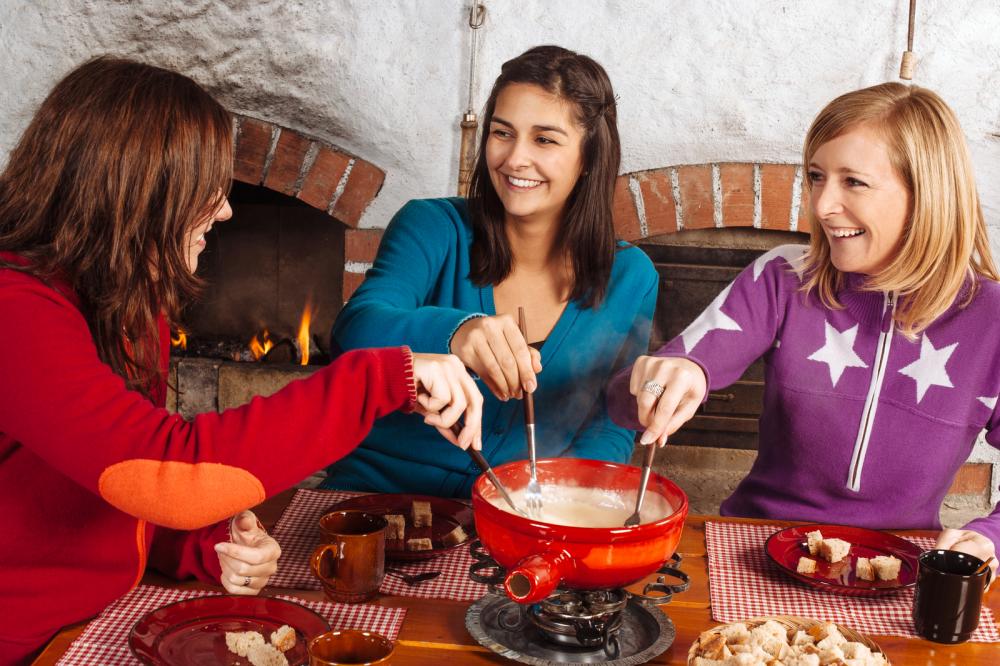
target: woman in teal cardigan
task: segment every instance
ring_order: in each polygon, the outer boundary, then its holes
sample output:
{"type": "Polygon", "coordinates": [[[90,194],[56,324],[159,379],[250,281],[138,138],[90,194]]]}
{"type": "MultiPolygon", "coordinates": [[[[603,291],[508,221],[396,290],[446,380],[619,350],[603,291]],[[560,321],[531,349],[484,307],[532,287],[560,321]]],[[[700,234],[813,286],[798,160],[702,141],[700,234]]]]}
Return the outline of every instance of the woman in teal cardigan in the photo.
{"type": "MultiPolygon", "coordinates": [[[[534,392],[538,457],[574,456],[626,463],[632,451],[633,434],[609,419],[602,389],[611,375],[646,351],[658,284],[657,273],[643,251],[615,240],[612,219],[613,188],[620,161],[614,94],[603,68],[591,59],[555,46],[537,47],[506,63],[487,101],[483,133],[468,199],[411,200],[388,225],[372,270],[336,319],[331,345],[335,352],[357,348],[406,344],[417,352],[456,353],[484,389],[482,451],[493,465],[528,457],[520,398],[525,390],[534,392]],[[518,306],[526,308],[527,340],[520,333],[516,318],[518,306]]],[[[445,496],[468,496],[479,469],[416,415],[392,415],[378,421],[361,447],[329,468],[325,487],[386,492],[412,492],[445,496]]]]}

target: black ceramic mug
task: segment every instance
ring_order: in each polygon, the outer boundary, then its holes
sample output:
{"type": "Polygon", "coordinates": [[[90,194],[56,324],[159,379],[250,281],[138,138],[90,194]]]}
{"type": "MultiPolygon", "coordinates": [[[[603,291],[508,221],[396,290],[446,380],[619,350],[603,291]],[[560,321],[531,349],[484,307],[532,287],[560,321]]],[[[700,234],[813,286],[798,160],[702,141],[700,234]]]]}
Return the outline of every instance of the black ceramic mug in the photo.
{"type": "Polygon", "coordinates": [[[967,641],[978,625],[983,593],[991,575],[988,567],[979,573],[974,573],[983,565],[983,560],[959,551],[937,549],[925,551],[918,557],[919,567],[915,589],[915,596],[912,616],[916,631],[920,636],[936,642],[952,644],[967,641]]]}

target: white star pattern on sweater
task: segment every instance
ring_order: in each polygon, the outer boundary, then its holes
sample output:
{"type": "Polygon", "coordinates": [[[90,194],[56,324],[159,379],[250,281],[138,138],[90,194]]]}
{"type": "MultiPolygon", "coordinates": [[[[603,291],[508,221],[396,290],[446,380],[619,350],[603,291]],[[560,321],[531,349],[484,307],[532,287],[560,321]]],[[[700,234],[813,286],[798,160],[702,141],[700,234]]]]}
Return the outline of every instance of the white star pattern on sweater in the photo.
{"type": "Polygon", "coordinates": [[[801,278],[801,264],[800,260],[808,249],[800,245],[783,245],[775,248],[760,256],[753,264],[753,273],[754,283],[758,280],[760,276],[769,262],[779,257],[785,259],[791,269],[801,278]]]}
{"type": "Polygon", "coordinates": [[[992,397],[987,397],[983,396],[976,399],[978,400],[987,407],[992,410],[996,407],[998,399],[996,396],[992,397]]]}
{"type": "Polygon", "coordinates": [[[854,346],[859,326],[856,325],[842,332],[838,330],[826,320],[825,325],[825,344],[818,350],[808,357],[807,359],[827,364],[834,389],[846,367],[868,368],[867,364],[854,352],[854,346]]]}
{"type": "Polygon", "coordinates": [[[958,346],[957,342],[939,349],[935,348],[929,338],[925,334],[921,339],[921,350],[919,359],[899,370],[900,373],[915,380],[917,392],[917,404],[921,402],[928,389],[932,386],[938,386],[950,388],[954,387],[946,370],[946,365],[950,357],[958,346]]]}
{"type": "Polygon", "coordinates": [[[721,311],[721,306],[725,303],[734,283],[730,283],[712,302],[704,312],[682,332],[681,336],[686,353],[690,353],[706,334],[714,330],[742,331],[740,325],[727,315],[721,311]]]}

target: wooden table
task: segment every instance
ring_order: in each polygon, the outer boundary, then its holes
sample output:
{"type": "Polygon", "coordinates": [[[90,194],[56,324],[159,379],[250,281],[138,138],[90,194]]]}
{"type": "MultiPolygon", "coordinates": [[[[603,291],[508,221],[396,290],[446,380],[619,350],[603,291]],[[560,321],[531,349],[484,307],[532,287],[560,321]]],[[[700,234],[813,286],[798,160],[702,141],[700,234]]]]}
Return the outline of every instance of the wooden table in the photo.
{"type": "MultiPolygon", "coordinates": [[[[372,603],[407,609],[392,662],[395,666],[422,665],[437,663],[460,664],[512,664],[476,643],[466,630],[464,622],[468,602],[385,596],[372,603]]],[[[651,663],[660,664],[686,664],[687,650],[700,632],[719,623],[712,620],[709,598],[707,560],[704,526],[706,520],[733,520],[737,522],[766,522],[770,524],[793,525],[790,521],[756,521],[741,519],[723,519],[713,516],[689,515],[678,550],[684,558],[682,569],[691,576],[691,588],[661,607],[674,622],[677,634],[673,646],[651,663]]],[[[1000,644],[975,643],[947,646],[920,639],[889,636],[871,636],[883,648],[893,665],[1000,665],[1000,644]]],[[[85,627],[85,622],[66,628],[57,635],[34,663],[53,665],[85,627]]],[[[292,497],[293,491],[286,491],[254,509],[266,527],[273,526],[292,497]]],[[[178,583],[149,573],[142,582],[181,588],[219,589],[192,582],[178,583]]],[[[322,591],[277,590],[308,599],[323,599],[322,591]]],[[[1000,594],[991,590],[984,602],[996,613],[1000,613],[1000,594]]],[[[898,534],[932,536],[929,531],[909,531],[898,534]]]]}

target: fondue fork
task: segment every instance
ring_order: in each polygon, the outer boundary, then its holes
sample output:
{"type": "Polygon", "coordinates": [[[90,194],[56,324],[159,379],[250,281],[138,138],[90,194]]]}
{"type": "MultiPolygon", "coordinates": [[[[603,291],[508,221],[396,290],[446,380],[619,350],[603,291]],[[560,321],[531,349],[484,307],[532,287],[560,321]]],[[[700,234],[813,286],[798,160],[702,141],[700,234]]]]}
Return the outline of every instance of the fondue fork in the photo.
{"type": "MultiPolygon", "coordinates": [[[[524,498],[529,516],[537,518],[542,510],[542,494],[537,478],[536,455],[535,420],[533,394],[523,389],[523,399],[526,437],[529,453],[530,475],[529,482],[525,489],[524,498]]],[[[518,306],[518,318],[520,331],[527,344],[527,334],[524,307],[518,306]]]]}
{"type": "MultiPolygon", "coordinates": [[[[495,474],[488,462],[480,451],[473,449],[471,446],[465,450],[486,475],[505,501],[515,513],[527,518],[529,516],[514,504],[508,492],[495,474]]],[[[461,432],[461,427],[457,422],[451,426],[451,431],[457,438],[461,432]]]]}
{"type": "Polygon", "coordinates": [[[646,491],[652,463],[657,446],[656,442],[650,442],[646,447],[640,483],[638,491],[635,509],[634,513],[628,517],[624,524],[627,527],[632,527],[640,525],[640,513],[646,491]]]}

